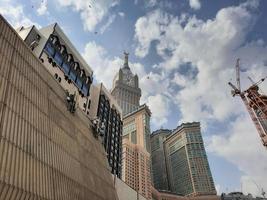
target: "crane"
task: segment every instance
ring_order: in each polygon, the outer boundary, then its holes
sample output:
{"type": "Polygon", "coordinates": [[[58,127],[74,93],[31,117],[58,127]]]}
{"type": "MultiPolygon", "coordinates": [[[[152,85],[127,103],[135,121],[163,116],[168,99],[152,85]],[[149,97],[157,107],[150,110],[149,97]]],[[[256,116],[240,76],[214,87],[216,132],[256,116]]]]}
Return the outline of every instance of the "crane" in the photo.
{"type": "Polygon", "coordinates": [[[254,124],[261,139],[263,145],[267,148],[267,96],[259,93],[259,87],[258,85],[264,81],[267,77],[263,78],[257,82],[252,84],[249,88],[243,91],[241,90],[240,77],[240,59],[237,59],[235,68],[236,70],[236,86],[230,82],[227,83],[232,87],[232,91],[231,92],[233,97],[238,96],[241,98],[254,124]]]}

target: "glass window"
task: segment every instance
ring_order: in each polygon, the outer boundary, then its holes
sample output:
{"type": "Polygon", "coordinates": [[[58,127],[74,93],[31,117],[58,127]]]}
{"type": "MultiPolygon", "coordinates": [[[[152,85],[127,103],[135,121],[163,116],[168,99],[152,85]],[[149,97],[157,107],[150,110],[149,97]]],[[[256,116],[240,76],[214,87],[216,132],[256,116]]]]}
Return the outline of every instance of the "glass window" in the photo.
{"type": "Polygon", "coordinates": [[[89,89],[87,85],[83,85],[82,90],[83,94],[86,96],[88,96],[88,91],[89,89]]]}
{"type": "Polygon", "coordinates": [[[65,74],[68,74],[70,69],[70,68],[69,64],[68,64],[64,62],[62,67],[65,74]]]}
{"type": "Polygon", "coordinates": [[[76,75],[74,71],[72,70],[70,70],[70,79],[75,82],[76,78],[76,75]]]}
{"type": "Polygon", "coordinates": [[[58,52],[57,51],[54,58],[56,62],[60,67],[62,65],[63,59],[62,55],[58,52]]]}
{"type": "Polygon", "coordinates": [[[49,41],[46,45],[45,49],[46,51],[50,56],[54,57],[55,51],[55,50],[50,42],[49,41]]]}
{"type": "Polygon", "coordinates": [[[77,77],[76,83],[79,89],[82,89],[82,79],[81,81],[80,77],[77,77]]]}

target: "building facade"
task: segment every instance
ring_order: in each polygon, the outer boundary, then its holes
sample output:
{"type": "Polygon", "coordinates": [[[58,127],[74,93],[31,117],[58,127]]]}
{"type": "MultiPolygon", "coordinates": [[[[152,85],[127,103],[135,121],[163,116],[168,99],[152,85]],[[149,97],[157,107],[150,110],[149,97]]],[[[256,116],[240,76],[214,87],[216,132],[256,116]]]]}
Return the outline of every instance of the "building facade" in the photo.
{"type": "Polygon", "coordinates": [[[155,131],[150,135],[151,151],[152,172],[153,184],[154,188],[158,190],[164,190],[168,191],[170,189],[169,188],[166,165],[164,152],[164,148],[163,143],[166,139],[171,133],[173,131],[166,129],[160,129],[156,131],[155,131]]]}
{"type": "Polygon", "coordinates": [[[89,116],[90,97],[90,87],[92,83],[92,70],[69,40],[57,23],[45,27],[38,30],[35,26],[31,26],[26,28],[22,26],[16,30],[25,43],[29,46],[32,51],[40,60],[58,83],[70,94],[74,95],[75,106],[81,108],[89,116]]]}
{"type": "Polygon", "coordinates": [[[103,129],[103,144],[105,149],[107,153],[107,157],[111,170],[112,174],[114,174],[121,179],[121,167],[122,145],[122,125],[123,127],[122,118],[122,111],[113,97],[105,87],[102,83],[97,85],[93,85],[91,88],[91,96],[94,98],[91,98],[90,113],[90,117],[93,119],[99,119],[98,123],[103,129]]]}
{"type": "Polygon", "coordinates": [[[99,141],[94,138],[88,117],[79,107],[74,115],[67,111],[65,99],[66,96],[64,88],[53,78],[47,69],[33,53],[1,15],[0,16],[0,118],[0,200],[17,199],[25,199],[54,200],[58,199],[71,200],[108,200],[118,200],[112,179],[107,165],[105,152],[99,141]]]}
{"type": "Polygon", "coordinates": [[[192,123],[184,123],[176,128],[172,133],[164,142],[165,151],[167,168],[168,179],[170,184],[171,191],[181,194],[190,196],[209,195],[215,195],[216,192],[208,161],[204,146],[200,128],[200,122],[194,122],[192,123]]]}
{"type": "Polygon", "coordinates": [[[232,192],[227,194],[223,193],[221,195],[221,200],[236,200],[234,199],[243,200],[267,200],[267,198],[263,197],[254,197],[250,194],[246,195],[241,192],[232,192]]]}
{"type": "Polygon", "coordinates": [[[139,103],[141,95],[141,90],[139,87],[138,76],[132,73],[128,63],[128,58],[129,54],[125,52],[124,55],[124,64],[123,66],[115,76],[113,80],[113,85],[111,93],[115,98],[117,101],[123,112],[123,115],[130,113],[135,110],[139,107],[140,103],[139,103]]]}
{"type": "Polygon", "coordinates": [[[122,167],[122,180],[131,187],[143,196],[150,200],[152,198],[151,193],[151,173],[150,148],[149,138],[150,132],[150,111],[146,105],[142,105],[135,111],[125,116],[123,120],[123,142],[122,146],[123,150],[122,167]]]}

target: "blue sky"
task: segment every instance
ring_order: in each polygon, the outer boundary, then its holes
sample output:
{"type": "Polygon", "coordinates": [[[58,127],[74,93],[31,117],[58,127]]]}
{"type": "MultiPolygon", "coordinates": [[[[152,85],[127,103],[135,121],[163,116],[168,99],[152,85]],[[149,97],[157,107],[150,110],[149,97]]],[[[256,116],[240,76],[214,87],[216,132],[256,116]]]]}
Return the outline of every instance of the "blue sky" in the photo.
{"type": "MultiPolygon", "coordinates": [[[[95,0],[2,0],[0,4],[0,13],[4,15],[13,26],[17,27],[22,24],[26,26],[32,24],[41,27],[57,21],[94,71],[94,82],[104,82],[107,87],[111,87],[113,77],[122,64],[124,49],[130,53],[130,68],[139,75],[140,85],[142,89],[142,102],[147,103],[152,111],[152,130],[162,127],[172,129],[182,122],[200,121],[209,161],[216,186],[219,192],[228,192],[241,189],[241,185],[244,192],[256,194],[260,192],[255,183],[267,191],[267,152],[261,145],[258,135],[240,99],[232,98],[227,82],[234,79],[234,67],[236,58],[241,58],[242,80],[242,87],[246,88],[250,82],[246,79],[248,75],[257,80],[266,75],[267,61],[267,1],[261,0],[235,0],[231,1],[219,0],[215,1],[209,0],[95,0]]],[[[262,83],[261,88],[266,94],[267,88],[267,83],[262,83]]]]}

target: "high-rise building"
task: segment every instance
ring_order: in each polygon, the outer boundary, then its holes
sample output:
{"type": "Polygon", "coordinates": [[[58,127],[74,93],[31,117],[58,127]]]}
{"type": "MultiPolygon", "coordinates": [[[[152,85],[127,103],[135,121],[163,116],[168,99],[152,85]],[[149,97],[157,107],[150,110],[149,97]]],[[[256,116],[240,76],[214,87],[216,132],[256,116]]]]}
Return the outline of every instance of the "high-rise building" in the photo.
{"type": "Polygon", "coordinates": [[[171,191],[181,194],[189,196],[208,195],[212,195],[216,194],[216,192],[207,157],[204,146],[200,128],[200,122],[194,122],[192,123],[184,123],[177,127],[168,138],[164,141],[167,170],[168,178],[171,191]]]}
{"type": "Polygon", "coordinates": [[[102,83],[97,85],[93,85],[91,88],[91,96],[94,98],[91,98],[90,113],[90,118],[98,120],[98,124],[103,130],[103,144],[106,151],[109,164],[111,168],[111,172],[120,178],[121,178],[121,166],[122,144],[122,112],[116,101],[102,83]]]}
{"type": "Polygon", "coordinates": [[[75,102],[75,106],[79,107],[89,116],[90,94],[90,87],[92,83],[92,75],[93,73],[90,67],[82,57],[64,33],[57,23],[55,23],[43,28],[38,30],[35,26],[25,27],[21,27],[16,30],[19,35],[30,48],[35,55],[39,58],[46,68],[64,89],[68,91],[69,94],[74,95],[75,102]]]}
{"type": "Polygon", "coordinates": [[[166,129],[160,129],[155,131],[150,135],[151,151],[152,173],[153,184],[155,189],[168,191],[169,190],[168,179],[167,175],[166,166],[163,143],[166,139],[171,133],[173,131],[166,129]]]}
{"type": "Polygon", "coordinates": [[[149,109],[146,105],[142,105],[135,111],[125,116],[123,122],[123,142],[122,146],[123,150],[122,167],[122,180],[131,187],[139,193],[148,199],[152,199],[151,192],[151,173],[150,148],[150,143],[149,139],[150,131],[150,117],[151,113],[149,109]]]}
{"type": "Polygon", "coordinates": [[[113,83],[112,94],[115,98],[120,106],[123,112],[123,116],[135,110],[139,107],[140,103],[139,103],[141,95],[141,90],[139,87],[138,76],[133,74],[129,66],[128,62],[128,58],[129,54],[125,52],[124,53],[124,64],[123,66],[115,76],[113,80],[113,83]]]}
{"type": "Polygon", "coordinates": [[[151,113],[149,109],[146,105],[140,105],[141,90],[139,87],[138,76],[133,74],[130,69],[128,63],[128,53],[124,53],[124,65],[115,76],[113,82],[112,94],[115,98],[122,109],[124,117],[123,118],[123,122],[122,157],[122,180],[124,181],[138,193],[150,200],[152,198],[151,193],[151,172],[150,149],[150,119],[151,113]]]}

